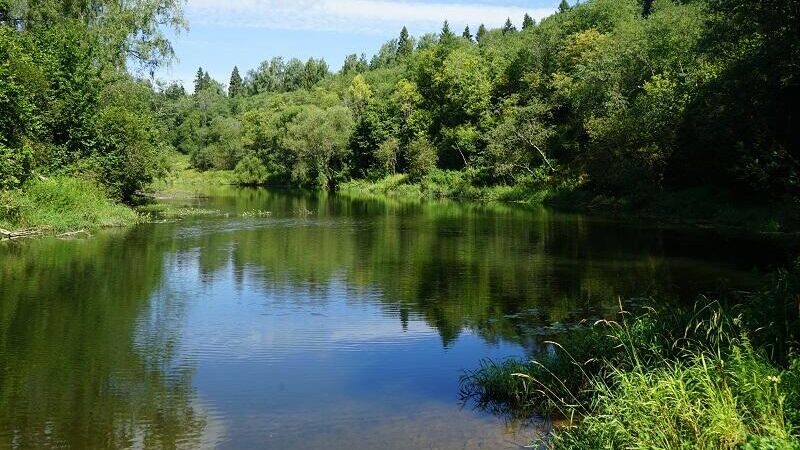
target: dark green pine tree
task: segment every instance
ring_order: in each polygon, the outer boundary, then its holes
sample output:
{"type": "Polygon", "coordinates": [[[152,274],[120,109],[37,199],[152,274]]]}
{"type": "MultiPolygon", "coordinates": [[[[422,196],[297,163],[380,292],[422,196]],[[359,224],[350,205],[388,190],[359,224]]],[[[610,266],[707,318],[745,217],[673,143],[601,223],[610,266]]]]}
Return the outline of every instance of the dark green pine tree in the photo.
{"type": "Polygon", "coordinates": [[[508,18],[504,25],[504,26],[502,30],[503,34],[511,33],[516,32],[516,29],[510,19],[511,18],[508,18]]]}
{"type": "Polygon", "coordinates": [[[232,72],[229,85],[229,97],[236,97],[240,95],[242,90],[242,80],[237,66],[235,66],[232,72]]]}
{"type": "Polygon", "coordinates": [[[561,2],[559,5],[558,9],[559,13],[563,13],[569,10],[570,8],[570,6],[567,0],[561,0],[561,2]]]}
{"type": "Polygon", "coordinates": [[[201,86],[201,90],[209,89],[212,85],[212,80],[208,72],[206,71],[203,76],[202,79],[201,86]]]}
{"type": "Polygon", "coordinates": [[[469,26],[466,26],[461,36],[470,41],[474,40],[470,30],[469,26]]]}
{"type": "Polygon", "coordinates": [[[401,31],[397,46],[397,54],[401,56],[407,56],[411,54],[413,49],[413,44],[410,38],[409,33],[406,26],[404,26],[401,31]]]}
{"type": "Polygon", "coordinates": [[[483,38],[486,34],[487,32],[486,28],[484,24],[481,24],[478,29],[477,33],[476,34],[476,41],[481,42],[483,38]]]}
{"type": "Polygon", "coordinates": [[[642,17],[647,18],[650,14],[651,13],[653,0],[644,0],[643,3],[642,17]]]}
{"type": "Polygon", "coordinates": [[[534,26],[535,24],[534,20],[530,17],[528,13],[525,13],[522,25],[522,30],[526,30],[534,26]]]}
{"type": "Polygon", "coordinates": [[[202,67],[200,67],[197,72],[196,77],[194,81],[194,93],[196,94],[203,90],[204,84],[204,76],[205,72],[203,71],[202,67]]]}
{"type": "Polygon", "coordinates": [[[449,40],[455,37],[453,33],[450,28],[449,23],[446,19],[443,24],[443,25],[440,38],[444,41],[445,40],[449,40]]]}

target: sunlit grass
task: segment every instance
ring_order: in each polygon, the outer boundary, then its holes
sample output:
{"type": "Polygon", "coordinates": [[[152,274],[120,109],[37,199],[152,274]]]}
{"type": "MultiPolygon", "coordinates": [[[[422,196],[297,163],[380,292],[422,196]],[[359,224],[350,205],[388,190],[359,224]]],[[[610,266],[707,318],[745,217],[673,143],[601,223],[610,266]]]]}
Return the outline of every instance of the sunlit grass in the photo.
{"type": "Polygon", "coordinates": [[[47,179],[33,179],[20,190],[1,192],[0,222],[5,229],[37,229],[43,232],[54,232],[58,233],[77,230],[130,225],[140,221],[141,217],[129,207],[109,200],[102,188],[92,181],[69,177],[56,177],[47,179]]]}
{"type": "Polygon", "coordinates": [[[142,214],[152,219],[172,220],[200,217],[227,217],[228,215],[218,210],[192,207],[172,205],[165,203],[155,203],[142,206],[136,209],[142,214]]]}
{"type": "Polygon", "coordinates": [[[730,449],[800,449],[800,358],[794,353],[799,335],[797,313],[783,316],[784,305],[795,308],[800,288],[800,270],[779,272],[770,287],[748,296],[732,309],[702,299],[693,310],[651,310],[633,319],[623,311],[617,321],[602,321],[576,333],[569,333],[532,356],[531,360],[484,361],[479,368],[463,375],[462,386],[464,398],[491,412],[514,418],[539,414],[566,417],[569,425],[555,430],[550,438],[541,444],[553,449],[730,449]],[[778,340],[784,344],[776,351],[778,340]]]}
{"type": "Polygon", "coordinates": [[[203,191],[209,187],[231,185],[235,184],[233,171],[199,171],[191,167],[188,156],[178,153],[172,153],[169,158],[169,171],[165,176],[151,184],[148,189],[157,198],[188,198],[202,196],[203,191]]]}

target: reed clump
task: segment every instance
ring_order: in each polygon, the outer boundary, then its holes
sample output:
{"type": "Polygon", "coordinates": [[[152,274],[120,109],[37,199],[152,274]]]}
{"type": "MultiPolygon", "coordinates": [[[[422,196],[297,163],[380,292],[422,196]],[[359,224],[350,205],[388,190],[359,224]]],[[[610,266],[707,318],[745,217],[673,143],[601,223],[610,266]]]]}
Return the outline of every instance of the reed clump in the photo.
{"type": "Polygon", "coordinates": [[[778,272],[768,287],[756,293],[738,294],[734,304],[701,298],[693,309],[648,309],[635,317],[621,310],[617,319],[601,321],[549,343],[528,361],[484,361],[479,368],[462,376],[462,394],[482,408],[509,416],[555,415],[567,418],[567,426],[555,429],[541,445],[555,450],[564,449],[800,449],[800,360],[797,356],[800,327],[798,312],[800,264],[792,270],[778,272]]]}

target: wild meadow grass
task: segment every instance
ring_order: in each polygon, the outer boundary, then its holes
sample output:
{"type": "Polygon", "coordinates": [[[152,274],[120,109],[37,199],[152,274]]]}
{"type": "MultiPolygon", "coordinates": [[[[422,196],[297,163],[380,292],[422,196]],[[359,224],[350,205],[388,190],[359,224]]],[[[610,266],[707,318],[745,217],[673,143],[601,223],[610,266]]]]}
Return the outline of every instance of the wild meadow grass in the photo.
{"type": "Polygon", "coordinates": [[[157,198],[183,198],[200,196],[207,187],[236,185],[233,172],[221,170],[201,171],[191,167],[188,156],[176,152],[169,155],[168,171],[165,176],[155,181],[148,187],[148,191],[154,193],[157,198]]]}
{"type": "Polygon", "coordinates": [[[21,229],[35,229],[45,232],[60,233],[77,230],[130,225],[140,221],[140,216],[128,207],[110,200],[103,189],[92,181],[71,177],[62,176],[45,179],[35,179],[28,182],[22,189],[0,192],[0,227],[10,230],[21,229]]]}
{"type": "Polygon", "coordinates": [[[800,266],[793,271],[778,273],[769,287],[738,300],[734,307],[702,298],[693,309],[651,309],[634,317],[622,311],[616,321],[600,321],[580,331],[567,334],[527,360],[484,361],[479,368],[464,375],[461,381],[464,398],[473,400],[481,408],[510,417],[531,416],[535,414],[564,417],[569,425],[555,429],[547,441],[539,444],[552,449],[800,449],[800,360],[797,356],[800,322],[797,317],[800,298],[800,270],[800,266]],[[778,310],[791,309],[789,316],[778,310]]]}

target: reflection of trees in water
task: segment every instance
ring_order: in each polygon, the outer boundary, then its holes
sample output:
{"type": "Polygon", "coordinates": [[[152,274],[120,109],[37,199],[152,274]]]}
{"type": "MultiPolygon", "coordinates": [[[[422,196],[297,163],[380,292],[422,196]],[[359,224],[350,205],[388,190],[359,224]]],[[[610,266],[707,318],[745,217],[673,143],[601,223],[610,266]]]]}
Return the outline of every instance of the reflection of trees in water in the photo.
{"type": "MultiPolygon", "coordinates": [[[[466,328],[478,333],[486,340],[528,343],[540,328],[573,318],[607,315],[617,308],[617,297],[658,291],[670,293],[675,287],[675,274],[665,258],[665,243],[658,232],[620,229],[612,224],[592,223],[581,217],[524,209],[517,206],[485,206],[450,203],[426,203],[376,199],[345,198],[318,194],[246,190],[237,195],[214,197],[212,208],[227,210],[269,209],[274,214],[257,226],[226,233],[204,233],[181,244],[187,249],[201,249],[199,259],[203,273],[212,281],[215,272],[232,263],[234,274],[240,281],[245,270],[261,279],[268,290],[295,289],[318,291],[314,298],[323,299],[333,277],[343,278],[351,289],[378,289],[387,312],[397,315],[402,324],[417,316],[438,330],[446,346],[466,328]],[[315,212],[310,216],[299,216],[293,212],[306,210],[315,212]]],[[[693,261],[682,268],[681,277],[691,274],[693,261]]]]}
{"type": "Polygon", "coordinates": [[[203,284],[229,275],[243,290],[245,279],[255,280],[278,301],[327,302],[333,285],[344,283],[350,302],[379,300],[384,310],[404,324],[419,318],[438,330],[446,346],[467,329],[489,342],[508,341],[532,347],[537,329],[569,318],[601,315],[615,309],[617,295],[637,294],[650,289],[671,291],[674,280],[714,278],[707,266],[688,260],[679,268],[664,255],[676,244],[659,233],[616,229],[573,216],[553,215],[543,210],[527,211],[516,206],[484,206],[340,198],[320,194],[280,193],[261,190],[221,190],[210,200],[212,208],[233,211],[268,209],[274,213],[270,218],[209,220],[141,227],[73,243],[49,239],[0,246],[0,447],[120,448],[135,445],[146,448],[192,448],[214,427],[192,392],[193,367],[178,365],[175,355],[180,336],[174,326],[184,314],[185,296],[172,296],[163,283],[165,258],[169,258],[170,274],[199,270],[203,284]]]}
{"type": "Polygon", "coordinates": [[[204,420],[193,405],[192,367],[174,367],[174,333],[169,333],[170,322],[152,314],[149,300],[161,281],[163,253],[154,247],[153,235],[142,229],[100,235],[82,242],[68,242],[51,239],[4,245],[0,250],[0,356],[4,367],[0,372],[0,448],[125,448],[134,445],[144,448],[191,448],[203,431],[204,420]],[[163,330],[144,339],[137,339],[137,332],[163,330]]]}

